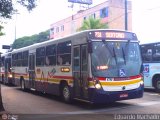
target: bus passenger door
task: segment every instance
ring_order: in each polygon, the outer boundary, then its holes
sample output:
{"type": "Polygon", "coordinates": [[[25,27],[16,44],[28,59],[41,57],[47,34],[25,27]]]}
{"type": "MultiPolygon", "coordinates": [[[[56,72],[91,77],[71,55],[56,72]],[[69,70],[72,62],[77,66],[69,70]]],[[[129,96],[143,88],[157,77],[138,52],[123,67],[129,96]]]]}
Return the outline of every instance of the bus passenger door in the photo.
{"type": "Polygon", "coordinates": [[[29,75],[29,85],[31,88],[35,88],[35,54],[30,54],[29,57],[29,71],[28,69],[29,75]]]}
{"type": "Polygon", "coordinates": [[[73,69],[74,85],[74,94],[76,98],[83,99],[87,100],[88,98],[88,58],[87,45],[77,45],[79,46],[74,46],[73,51],[73,69]]]}

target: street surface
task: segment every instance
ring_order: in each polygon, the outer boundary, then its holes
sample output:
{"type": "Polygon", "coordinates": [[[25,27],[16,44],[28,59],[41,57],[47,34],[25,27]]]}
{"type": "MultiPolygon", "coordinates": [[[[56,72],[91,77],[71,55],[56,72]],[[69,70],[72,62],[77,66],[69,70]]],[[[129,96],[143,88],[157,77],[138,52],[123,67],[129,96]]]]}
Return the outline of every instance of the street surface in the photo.
{"type": "Polygon", "coordinates": [[[93,106],[89,104],[76,101],[74,103],[70,104],[66,104],[61,101],[59,97],[55,96],[48,95],[40,93],[34,91],[24,92],[18,87],[9,86],[3,85],[1,85],[3,105],[7,114],[10,117],[17,118],[17,120],[54,120],[64,120],[62,119],[69,120],[82,120],[80,119],[87,120],[99,120],[126,119],[127,116],[130,119],[138,119],[136,118],[143,119],[141,118],[147,119],[147,120],[151,118],[153,119],[153,114],[155,119],[157,116],[160,120],[160,94],[157,93],[153,90],[145,90],[144,95],[144,97],[139,99],[128,100],[116,102],[114,104],[96,105],[93,106]],[[144,116],[139,116],[142,115],[144,116]]]}

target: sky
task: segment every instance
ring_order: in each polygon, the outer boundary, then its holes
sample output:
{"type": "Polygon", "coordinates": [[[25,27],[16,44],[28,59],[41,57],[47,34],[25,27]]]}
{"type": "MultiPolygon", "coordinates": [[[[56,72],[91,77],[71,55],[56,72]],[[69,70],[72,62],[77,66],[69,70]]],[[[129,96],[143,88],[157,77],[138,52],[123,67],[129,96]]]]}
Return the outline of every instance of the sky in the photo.
{"type": "MultiPolygon", "coordinates": [[[[70,16],[75,13],[78,9],[79,11],[79,6],[78,4],[74,4],[74,8],[73,9],[69,7],[72,4],[67,1],[69,0],[59,0],[55,2],[55,0],[38,0],[38,5],[33,11],[29,12],[24,8],[18,5],[15,6],[19,9],[19,10],[18,14],[14,15],[12,19],[13,20],[7,20],[7,23],[3,26],[5,27],[4,31],[6,35],[0,37],[0,52],[4,52],[7,50],[2,50],[2,45],[8,45],[12,44],[15,39],[16,38],[14,37],[19,38],[32,35],[37,34],[50,28],[50,25],[55,22],[70,16]],[[15,33],[15,27],[16,29],[16,36],[15,33]]],[[[160,35],[159,31],[160,27],[160,0],[131,0],[132,2],[132,31],[136,33],[140,41],[140,43],[144,43],[160,41],[160,35]]],[[[91,0],[93,1],[93,5],[89,6],[91,7],[101,3],[108,0],[91,0]]]]}

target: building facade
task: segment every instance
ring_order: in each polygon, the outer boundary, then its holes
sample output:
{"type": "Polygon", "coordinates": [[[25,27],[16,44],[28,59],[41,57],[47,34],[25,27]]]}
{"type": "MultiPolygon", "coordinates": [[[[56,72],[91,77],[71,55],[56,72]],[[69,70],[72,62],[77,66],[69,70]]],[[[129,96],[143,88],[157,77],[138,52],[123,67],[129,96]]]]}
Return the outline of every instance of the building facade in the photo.
{"type": "MultiPolygon", "coordinates": [[[[52,39],[66,36],[67,35],[75,33],[77,30],[77,29],[81,27],[84,20],[90,17],[92,17],[96,19],[99,18],[101,19],[101,22],[108,24],[110,30],[111,29],[118,29],[125,30],[125,0],[106,0],[106,2],[105,2],[93,7],[86,10],[82,10],[77,12],[77,14],[75,14],[69,17],[59,21],[52,24],[51,23],[50,32],[50,39],[52,39]]],[[[132,29],[132,6],[131,1],[127,1],[127,6],[128,26],[128,30],[131,31],[132,29]]]]}

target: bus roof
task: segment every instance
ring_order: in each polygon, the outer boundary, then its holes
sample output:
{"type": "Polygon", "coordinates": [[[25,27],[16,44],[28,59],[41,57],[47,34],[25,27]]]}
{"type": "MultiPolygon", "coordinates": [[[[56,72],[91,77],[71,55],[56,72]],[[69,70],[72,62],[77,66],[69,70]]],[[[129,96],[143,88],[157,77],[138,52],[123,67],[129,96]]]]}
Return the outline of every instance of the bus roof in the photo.
{"type": "Polygon", "coordinates": [[[139,45],[147,45],[156,44],[160,44],[160,42],[152,42],[148,43],[144,43],[139,45]]]}
{"type": "Polygon", "coordinates": [[[56,44],[62,42],[69,41],[70,39],[73,43],[73,41],[79,41],[77,40],[78,38],[80,43],[80,41],[84,41],[87,42],[87,40],[81,39],[85,37],[88,38],[88,34],[89,32],[98,31],[111,31],[116,32],[114,31],[120,32],[133,33],[128,31],[123,30],[113,29],[89,29],[91,30],[86,30],[79,32],[77,32],[73,34],[68,35],[64,37],[59,38],[51,39],[50,40],[39,43],[36,43],[32,45],[17,49],[15,49],[11,52],[15,53],[13,52],[23,51],[27,50],[31,48],[32,50],[32,48],[36,48],[40,46],[42,46],[42,47],[46,45],[50,45],[51,43],[56,44]],[[73,40],[71,38],[77,38],[73,40]]]}

